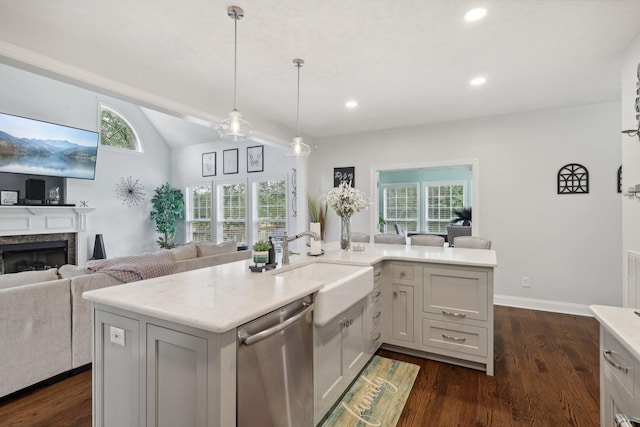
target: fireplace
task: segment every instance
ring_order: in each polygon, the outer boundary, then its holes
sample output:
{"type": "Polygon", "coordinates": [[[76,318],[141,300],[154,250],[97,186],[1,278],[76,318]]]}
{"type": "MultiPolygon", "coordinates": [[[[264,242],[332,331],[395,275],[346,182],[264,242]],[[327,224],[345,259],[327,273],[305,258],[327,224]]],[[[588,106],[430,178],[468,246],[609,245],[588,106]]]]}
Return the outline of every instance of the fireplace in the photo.
{"type": "Polygon", "coordinates": [[[40,270],[57,267],[69,263],[74,264],[76,260],[76,233],[56,233],[54,234],[43,234],[0,237],[0,269],[3,274],[23,271],[40,270]]]}

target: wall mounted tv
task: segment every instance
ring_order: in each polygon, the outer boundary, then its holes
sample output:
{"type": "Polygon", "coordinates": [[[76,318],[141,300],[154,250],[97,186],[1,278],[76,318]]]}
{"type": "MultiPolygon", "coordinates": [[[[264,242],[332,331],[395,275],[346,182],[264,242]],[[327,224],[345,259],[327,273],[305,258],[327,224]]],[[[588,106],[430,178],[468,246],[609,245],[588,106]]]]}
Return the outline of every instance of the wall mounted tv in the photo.
{"type": "Polygon", "coordinates": [[[84,179],[94,179],[99,139],[99,133],[22,117],[0,113],[0,172],[84,179]]]}

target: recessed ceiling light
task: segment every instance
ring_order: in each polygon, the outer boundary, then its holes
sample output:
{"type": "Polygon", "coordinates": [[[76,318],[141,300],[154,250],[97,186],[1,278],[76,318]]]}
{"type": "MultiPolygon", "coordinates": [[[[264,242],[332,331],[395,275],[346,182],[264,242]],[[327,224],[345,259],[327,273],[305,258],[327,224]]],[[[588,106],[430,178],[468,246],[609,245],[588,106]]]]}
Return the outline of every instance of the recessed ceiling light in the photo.
{"type": "Polygon", "coordinates": [[[353,108],[357,107],[358,103],[356,102],[358,101],[352,100],[345,102],[345,106],[348,108],[353,108]]]}
{"type": "Polygon", "coordinates": [[[464,20],[468,22],[472,22],[477,21],[484,18],[487,14],[487,10],[483,8],[476,8],[469,10],[464,16],[464,20]]]}
{"type": "Polygon", "coordinates": [[[470,85],[475,86],[480,86],[484,84],[485,84],[487,79],[484,77],[475,77],[477,78],[473,78],[470,82],[470,85]]]}

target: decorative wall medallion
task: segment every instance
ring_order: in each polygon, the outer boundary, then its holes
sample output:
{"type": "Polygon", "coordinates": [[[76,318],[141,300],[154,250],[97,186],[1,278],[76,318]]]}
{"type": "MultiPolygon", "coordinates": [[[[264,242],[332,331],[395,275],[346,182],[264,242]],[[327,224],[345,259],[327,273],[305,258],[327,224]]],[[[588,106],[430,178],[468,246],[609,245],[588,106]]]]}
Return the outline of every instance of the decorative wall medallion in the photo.
{"type": "Polygon", "coordinates": [[[564,165],[557,174],[557,190],[558,194],[568,194],[589,193],[589,181],[588,170],[583,166],[576,163],[564,165]]]}
{"type": "Polygon", "coordinates": [[[116,185],[116,195],[118,199],[122,201],[122,204],[130,207],[139,205],[143,200],[146,194],[144,191],[144,187],[139,179],[133,179],[131,176],[127,178],[121,178],[121,182],[116,185]]]}
{"type": "Polygon", "coordinates": [[[638,81],[636,83],[636,96],[634,106],[635,112],[635,116],[637,123],[637,129],[624,130],[621,132],[633,137],[638,136],[640,139],[640,62],[637,67],[637,77],[638,81]]]}

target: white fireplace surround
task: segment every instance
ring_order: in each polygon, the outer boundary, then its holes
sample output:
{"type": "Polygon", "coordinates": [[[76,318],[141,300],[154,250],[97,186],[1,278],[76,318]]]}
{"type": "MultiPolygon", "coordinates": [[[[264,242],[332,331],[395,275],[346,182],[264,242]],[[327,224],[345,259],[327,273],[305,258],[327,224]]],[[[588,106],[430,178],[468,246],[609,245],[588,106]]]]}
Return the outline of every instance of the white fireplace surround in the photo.
{"type": "Polygon", "coordinates": [[[0,211],[0,236],[10,236],[63,233],[76,233],[76,248],[77,265],[85,265],[88,259],[87,240],[87,214],[96,209],[92,208],[82,208],[70,206],[1,206],[0,211]]]}

